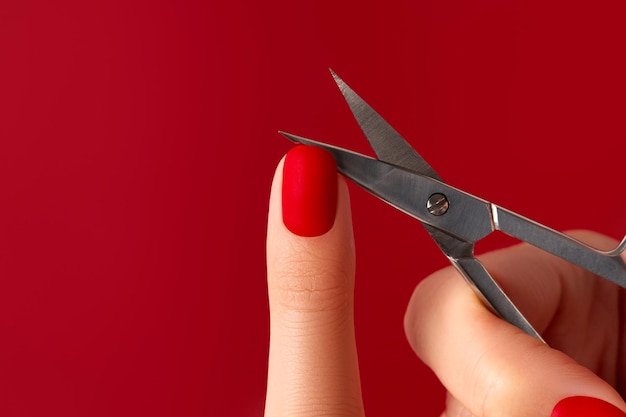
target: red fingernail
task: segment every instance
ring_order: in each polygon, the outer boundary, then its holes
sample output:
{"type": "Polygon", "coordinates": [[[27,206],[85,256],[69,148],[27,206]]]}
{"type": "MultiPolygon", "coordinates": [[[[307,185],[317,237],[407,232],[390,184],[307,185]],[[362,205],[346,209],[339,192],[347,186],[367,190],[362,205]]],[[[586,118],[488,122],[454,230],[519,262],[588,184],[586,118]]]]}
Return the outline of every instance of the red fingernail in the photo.
{"type": "Polygon", "coordinates": [[[572,397],[566,398],[557,403],[552,412],[550,417],[625,417],[626,413],[625,413],[615,406],[602,400],[594,398],[581,396],[572,397]]]}
{"type": "Polygon", "coordinates": [[[285,226],[294,234],[309,237],[322,235],[330,230],[334,224],[337,201],[337,173],[335,160],[330,153],[319,147],[299,145],[288,152],[285,159],[283,171],[282,201],[283,219],[285,226]]]}

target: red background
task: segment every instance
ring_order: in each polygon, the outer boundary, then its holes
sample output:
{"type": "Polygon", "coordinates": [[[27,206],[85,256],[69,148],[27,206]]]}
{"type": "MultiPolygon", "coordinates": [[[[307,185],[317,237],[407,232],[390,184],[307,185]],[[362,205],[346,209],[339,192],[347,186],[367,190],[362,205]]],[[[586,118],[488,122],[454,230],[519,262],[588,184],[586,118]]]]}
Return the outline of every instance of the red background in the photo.
{"type": "MultiPolygon", "coordinates": [[[[626,100],[625,5],[624,1],[382,1],[94,1],[0,2],[0,414],[8,416],[208,416],[262,415],[268,336],[264,262],[266,206],[274,166],[291,145],[275,132],[280,129],[371,154],[326,68],[331,67],[398,129],[448,182],[558,229],[589,228],[619,237],[626,231],[626,200],[622,190],[626,100]]],[[[430,372],[413,356],[404,339],[401,317],[413,287],[423,277],[448,263],[417,223],[352,186],[357,255],[356,325],[367,414],[437,416],[443,406],[443,391],[430,372]]],[[[501,243],[490,239],[483,250],[501,243]]]]}

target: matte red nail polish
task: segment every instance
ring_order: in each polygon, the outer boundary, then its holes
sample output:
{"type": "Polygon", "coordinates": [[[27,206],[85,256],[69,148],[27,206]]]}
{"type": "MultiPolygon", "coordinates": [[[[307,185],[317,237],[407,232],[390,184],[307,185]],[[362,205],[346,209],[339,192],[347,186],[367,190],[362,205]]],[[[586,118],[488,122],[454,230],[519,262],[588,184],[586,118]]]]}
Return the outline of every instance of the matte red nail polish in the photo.
{"type": "Polygon", "coordinates": [[[566,398],[557,403],[552,412],[550,417],[625,417],[626,413],[625,413],[615,406],[602,400],[595,398],[580,396],[566,398]]]}
{"type": "Polygon", "coordinates": [[[283,221],[285,225],[291,232],[300,236],[310,237],[322,235],[330,230],[334,224],[337,202],[337,177],[336,162],[330,153],[319,147],[299,145],[288,152],[284,161],[283,174],[282,199],[283,221]]]}

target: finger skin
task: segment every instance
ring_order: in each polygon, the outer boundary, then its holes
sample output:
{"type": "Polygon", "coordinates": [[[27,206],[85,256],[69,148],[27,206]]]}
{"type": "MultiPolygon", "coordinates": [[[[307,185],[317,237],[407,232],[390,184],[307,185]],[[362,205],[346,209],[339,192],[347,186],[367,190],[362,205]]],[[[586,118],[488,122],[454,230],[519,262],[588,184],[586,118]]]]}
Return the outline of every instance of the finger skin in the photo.
{"type": "MultiPolygon", "coordinates": [[[[580,395],[603,399],[625,410],[624,402],[616,391],[587,367],[580,364],[570,356],[539,341],[493,315],[486,308],[454,269],[449,268],[438,272],[421,282],[412,296],[405,318],[405,327],[410,344],[421,359],[432,368],[454,399],[462,404],[474,417],[492,417],[505,415],[514,417],[549,416],[554,405],[563,398],[580,395]]],[[[586,358],[600,355],[588,353],[585,349],[601,349],[612,344],[606,342],[606,337],[588,338],[581,330],[585,324],[584,311],[598,311],[574,304],[571,311],[558,302],[571,291],[571,284],[564,285],[563,277],[573,275],[574,285],[588,285],[587,273],[525,244],[487,255],[482,261],[538,330],[550,333],[556,341],[573,350],[571,355],[586,358]],[[566,313],[575,319],[571,325],[554,326],[553,322],[566,313]],[[569,347],[562,339],[570,334],[581,341],[569,347]]],[[[594,289],[595,302],[608,306],[618,302],[614,285],[602,280],[594,289]]],[[[612,362],[607,367],[617,369],[617,362],[612,362]]]]}
{"type": "Polygon", "coordinates": [[[281,192],[283,160],[277,169],[272,186],[268,219],[267,252],[268,293],[270,309],[270,347],[265,415],[269,417],[290,416],[362,416],[363,412],[353,320],[353,296],[355,256],[348,191],[344,179],[339,177],[337,212],[334,225],[325,235],[313,237],[300,237],[290,232],[282,223],[281,192]]]}
{"type": "Polygon", "coordinates": [[[449,393],[447,393],[446,400],[446,409],[442,416],[446,417],[474,417],[466,407],[449,393]]]}

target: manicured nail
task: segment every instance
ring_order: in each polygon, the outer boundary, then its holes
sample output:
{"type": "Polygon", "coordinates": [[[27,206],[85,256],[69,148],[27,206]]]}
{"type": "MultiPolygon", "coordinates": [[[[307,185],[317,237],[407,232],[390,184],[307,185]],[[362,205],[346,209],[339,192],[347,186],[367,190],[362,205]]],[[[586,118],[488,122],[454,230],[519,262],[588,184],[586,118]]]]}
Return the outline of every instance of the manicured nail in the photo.
{"type": "Polygon", "coordinates": [[[625,413],[615,406],[602,400],[595,398],[580,396],[566,398],[557,403],[552,412],[550,417],[625,417],[626,413],[625,413]]]}
{"type": "Polygon", "coordinates": [[[336,162],[330,153],[319,147],[299,145],[288,152],[284,161],[282,195],[283,223],[294,234],[307,237],[319,236],[329,231],[334,224],[337,202],[337,175],[336,162]]]}

